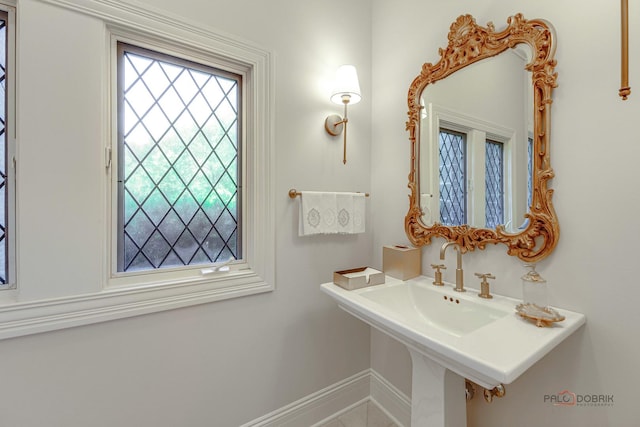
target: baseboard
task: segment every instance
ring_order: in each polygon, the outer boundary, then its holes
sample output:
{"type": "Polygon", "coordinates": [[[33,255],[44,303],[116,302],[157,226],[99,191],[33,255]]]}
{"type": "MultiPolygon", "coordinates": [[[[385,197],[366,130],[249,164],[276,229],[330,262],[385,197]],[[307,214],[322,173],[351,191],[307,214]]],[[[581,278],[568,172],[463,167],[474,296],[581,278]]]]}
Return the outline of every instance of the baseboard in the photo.
{"type": "Polygon", "coordinates": [[[411,403],[410,398],[394,386],[378,373],[374,370],[370,370],[370,397],[394,422],[400,426],[411,426],[411,403]]]}
{"type": "Polygon", "coordinates": [[[240,427],[302,427],[311,426],[338,413],[342,412],[344,408],[367,399],[370,392],[370,369],[357,374],[274,411],[266,415],[243,425],[240,427]]]}
{"type": "Polygon", "coordinates": [[[370,368],[353,376],[336,383],[241,426],[239,427],[304,427],[316,425],[336,417],[355,405],[371,400],[401,427],[411,425],[410,399],[375,371],[370,368]]]}

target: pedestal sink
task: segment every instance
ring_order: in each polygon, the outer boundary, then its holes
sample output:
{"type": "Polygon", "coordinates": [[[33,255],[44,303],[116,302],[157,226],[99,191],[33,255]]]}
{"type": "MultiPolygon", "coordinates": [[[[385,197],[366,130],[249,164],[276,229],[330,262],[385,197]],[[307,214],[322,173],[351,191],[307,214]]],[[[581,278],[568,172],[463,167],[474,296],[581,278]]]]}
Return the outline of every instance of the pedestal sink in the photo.
{"type": "Polygon", "coordinates": [[[331,283],[321,284],[321,289],[335,300],[342,309],[403,343],[409,350],[412,361],[412,427],[457,427],[466,425],[466,408],[464,385],[466,378],[489,390],[512,382],[586,322],[584,315],[564,310],[558,310],[566,319],[547,328],[540,328],[516,315],[514,308],[521,301],[496,295],[490,300],[478,299],[476,291],[470,289],[464,293],[455,292],[450,284],[440,287],[432,286],[433,279],[421,276],[404,282],[387,276],[385,284],[349,291],[331,283]]]}

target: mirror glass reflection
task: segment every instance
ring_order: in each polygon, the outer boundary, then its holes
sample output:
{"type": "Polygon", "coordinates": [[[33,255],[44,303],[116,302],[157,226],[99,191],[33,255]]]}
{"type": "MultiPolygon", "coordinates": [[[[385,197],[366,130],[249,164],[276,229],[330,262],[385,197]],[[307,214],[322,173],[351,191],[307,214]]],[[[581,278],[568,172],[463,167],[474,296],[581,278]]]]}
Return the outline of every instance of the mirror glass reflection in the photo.
{"type": "Polygon", "coordinates": [[[525,68],[531,57],[531,48],[525,44],[519,44],[514,48],[508,49],[500,54],[472,64],[428,86],[421,95],[420,101],[423,108],[419,123],[419,202],[423,212],[422,222],[426,225],[440,223],[447,226],[468,225],[473,227],[494,229],[502,224],[507,232],[517,232],[526,227],[525,215],[530,209],[532,197],[532,151],[534,125],[532,75],[525,68]]]}

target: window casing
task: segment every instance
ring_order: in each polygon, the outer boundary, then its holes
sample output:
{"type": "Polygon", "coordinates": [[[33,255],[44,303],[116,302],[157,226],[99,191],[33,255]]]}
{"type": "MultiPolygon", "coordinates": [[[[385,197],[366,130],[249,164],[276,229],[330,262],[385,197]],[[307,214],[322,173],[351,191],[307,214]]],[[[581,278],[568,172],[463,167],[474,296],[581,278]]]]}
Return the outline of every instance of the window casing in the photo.
{"type": "MultiPolygon", "coordinates": [[[[273,136],[261,134],[270,125],[258,111],[270,108],[265,99],[267,82],[263,80],[264,71],[244,62],[195,46],[179,44],[172,40],[163,40],[118,27],[110,28],[111,84],[111,109],[112,137],[107,149],[110,193],[109,204],[110,220],[107,232],[109,240],[106,287],[115,289],[123,287],[158,286],[162,287],[189,284],[207,284],[213,289],[228,289],[229,296],[250,291],[244,281],[264,280],[262,274],[271,273],[273,266],[264,263],[272,258],[268,245],[273,244],[273,203],[270,199],[272,180],[269,168],[272,154],[267,143],[273,136]],[[132,203],[120,180],[137,165],[127,164],[125,144],[119,141],[119,134],[126,135],[131,126],[121,113],[125,108],[124,97],[119,94],[119,57],[122,50],[149,57],[155,66],[166,63],[165,67],[178,67],[185,73],[198,74],[198,79],[214,75],[223,80],[223,96],[220,100],[236,117],[226,122],[212,113],[216,106],[206,106],[206,113],[181,112],[199,125],[205,124],[203,130],[196,129],[179,139],[180,151],[172,154],[158,150],[152,155],[174,165],[155,173],[145,172],[148,190],[144,198],[132,203]],[[153,262],[143,262],[143,268],[125,268],[130,258],[124,258],[123,247],[128,244],[123,227],[133,216],[126,217],[124,208],[129,202],[133,208],[127,213],[140,214],[138,206],[151,206],[149,198],[161,201],[161,212],[147,212],[143,215],[151,232],[145,230],[145,239],[167,240],[169,244],[181,245],[186,234],[198,248],[184,256],[184,246],[172,249],[162,242],[163,253],[153,262]],[[185,188],[193,185],[200,189],[161,195],[156,190],[170,175],[185,188]],[[165,213],[187,228],[160,236],[158,232],[165,213]],[[217,141],[209,135],[214,121],[220,132],[222,144],[231,149],[223,153],[215,151],[217,141]],[[186,214],[170,204],[177,195],[190,200],[186,214]],[[212,213],[196,203],[214,199],[222,204],[212,213]],[[210,167],[206,160],[207,152],[201,158],[203,146],[210,156],[224,158],[216,167],[210,167]],[[216,240],[218,245],[217,251],[206,252],[203,248],[216,240]],[[186,166],[190,172],[180,180],[177,170],[186,166]],[[211,238],[216,228],[222,229],[223,238],[211,238]],[[220,197],[228,183],[232,185],[231,191],[220,197]],[[173,262],[162,262],[167,253],[173,262]],[[236,286],[247,290],[236,293],[236,286]]],[[[169,124],[167,133],[175,136],[178,123],[173,123],[176,114],[164,114],[157,108],[153,113],[169,124]]],[[[164,128],[150,138],[149,147],[163,147],[164,128]]],[[[204,97],[196,97],[202,106],[208,103],[204,97]]],[[[178,102],[181,108],[190,103],[190,99],[178,102]]],[[[159,106],[162,101],[156,100],[148,103],[159,106]]],[[[131,113],[136,124],[140,115],[131,113]]],[[[259,288],[273,287],[262,283],[259,288]]],[[[165,87],[156,90],[160,96],[165,87]]]]}

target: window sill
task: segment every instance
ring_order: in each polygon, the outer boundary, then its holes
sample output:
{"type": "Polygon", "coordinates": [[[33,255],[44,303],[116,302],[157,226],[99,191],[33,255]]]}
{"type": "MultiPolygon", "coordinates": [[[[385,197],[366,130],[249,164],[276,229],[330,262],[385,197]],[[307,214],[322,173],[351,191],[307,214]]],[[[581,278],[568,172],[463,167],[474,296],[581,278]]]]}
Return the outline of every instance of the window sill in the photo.
{"type": "Polygon", "coordinates": [[[271,291],[275,288],[251,271],[244,271],[223,277],[202,279],[195,281],[180,282],[146,287],[108,289],[100,293],[28,302],[19,302],[0,306],[0,340],[10,338],[68,328],[158,312],[271,291]]]}

